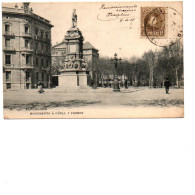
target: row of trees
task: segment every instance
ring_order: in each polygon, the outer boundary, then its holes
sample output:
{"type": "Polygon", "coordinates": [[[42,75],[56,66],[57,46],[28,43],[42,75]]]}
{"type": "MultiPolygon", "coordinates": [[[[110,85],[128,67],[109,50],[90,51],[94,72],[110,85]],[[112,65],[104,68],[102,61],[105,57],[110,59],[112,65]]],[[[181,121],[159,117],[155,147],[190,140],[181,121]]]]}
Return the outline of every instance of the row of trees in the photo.
{"type": "MultiPolygon", "coordinates": [[[[163,47],[162,49],[154,51],[150,50],[150,51],[144,53],[142,57],[140,58],[133,57],[129,59],[124,59],[118,63],[118,67],[117,71],[119,78],[127,79],[130,83],[130,85],[137,86],[143,86],[158,87],[163,86],[164,80],[167,76],[169,79],[173,86],[174,85],[178,87],[183,84],[183,45],[179,42],[171,46],[163,47]]],[[[95,83],[102,82],[105,80],[112,80],[114,73],[114,65],[110,59],[106,57],[101,57],[93,63],[93,66],[90,62],[88,68],[92,73],[92,78],[95,83]]]]}
{"type": "MultiPolygon", "coordinates": [[[[154,51],[151,50],[144,53],[142,57],[138,58],[137,57],[133,57],[129,59],[123,59],[118,63],[118,67],[117,72],[119,79],[123,80],[127,79],[131,85],[136,86],[148,86],[153,87],[157,86],[158,87],[162,86],[166,77],[168,77],[172,85],[176,85],[178,87],[183,84],[183,46],[181,42],[179,42],[171,46],[163,47],[162,49],[154,51]]],[[[87,69],[91,71],[92,80],[97,86],[100,81],[101,82],[113,80],[113,76],[115,72],[114,65],[110,58],[106,57],[101,57],[95,60],[92,65],[90,62],[87,69]]],[[[60,69],[63,67],[64,57],[60,58],[54,58],[52,62],[52,66],[51,71],[52,75],[60,74],[60,69]]]]}

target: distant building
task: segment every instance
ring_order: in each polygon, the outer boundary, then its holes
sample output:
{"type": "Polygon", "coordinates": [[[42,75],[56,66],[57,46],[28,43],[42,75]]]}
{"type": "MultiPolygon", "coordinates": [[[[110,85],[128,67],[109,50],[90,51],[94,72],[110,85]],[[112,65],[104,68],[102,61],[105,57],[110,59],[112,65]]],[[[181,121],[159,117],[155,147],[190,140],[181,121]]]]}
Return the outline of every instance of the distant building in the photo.
{"type": "MultiPolygon", "coordinates": [[[[87,42],[83,44],[83,57],[87,62],[91,62],[92,64],[96,61],[95,60],[99,58],[99,50],[97,49],[88,42],[87,42]]],[[[62,42],[57,44],[52,47],[52,61],[54,62],[58,58],[64,59],[66,57],[67,53],[67,46],[65,42],[64,41],[62,42]]]]}
{"type": "MultiPolygon", "coordinates": [[[[85,42],[83,45],[83,59],[87,61],[88,65],[90,65],[90,73],[88,77],[88,85],[91,85],[91,80],[94,76],[93,71],[93,67],[95,62],[99,57],[99,50],[97,49],[92,45],[89,42],[85,42]]],[[[63,41],[60,43],[58,43],[52,47],[52,65],[53,67],[57,65],[58,67],[63,65],[63,63],[67,55],[67,46],[65,42],[63,41]]],[[[59,74],[58,69],[58,68],[53,72],[54,74],[52,80],[52,81],[54,85],[58,85],[58,80],[56,74],[59,74]]]]}
{"type": "Polygon", "coordinates": [[[2,37],[3,45],[3,77],[4,89],[11,89],[16,90],[34,88],[40,79],[43,83],[44,87],[47,87],[50,80],[51,56],[51,29],[53,26],[49,21],[33,13],[33,10],[29,8],[29,3],[23,3],[23,5],[20,9],[17,5],[14,8],[2,7],[2,19],[3,39],[2,37]]]}
{"type": "Polygon", "coordinates": [[[88,42],[86,42],[85,44],[84,42],[83,49],[83,55],[84,59],[88,61],[88,62],[92,62],[93,65],[93,62],[99,58],[99,50],[97,49],[92,45],[88,42]]]}

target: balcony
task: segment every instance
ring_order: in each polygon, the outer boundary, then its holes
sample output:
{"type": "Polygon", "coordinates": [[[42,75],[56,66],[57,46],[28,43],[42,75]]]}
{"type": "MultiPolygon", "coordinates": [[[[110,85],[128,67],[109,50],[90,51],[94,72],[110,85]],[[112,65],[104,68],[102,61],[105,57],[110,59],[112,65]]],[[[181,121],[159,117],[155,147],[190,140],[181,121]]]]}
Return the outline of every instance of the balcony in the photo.
{"type": "Polygon", "coordinates": [[[14,66],[14,64],[4,64],[3,67],[6,68],[13,68],[14,66]]]}
{"type": "Polygon", "coordinates": [[[15,36],[13,32],[9,31],[6,31],[4,32],[3,33],[4,36],[14,37],[15,36]]]}
{"type": "Polygon", "coordinates": [[[24,64],[20,66],[22,67],[20,68],[27,69],[33,69],[33,65],[31,64],[24,64]]]}
{"type": "Polygon", "coordinates": [[[49,51],[44,50],[39,52],[41,53],[39,54],[43,54],[42,55],[50,57],[51,56],[51,52],[49,51]]]}
{"type": "Polygon", "coordinates": [[[48,70],[50,67],[46,65],[45,65],[41,67],[43,68],[41,69],[48,70]]]}
{"type": "Polygon", "coordinates": [[[15,48],[12,46],[4,46],[3,49],[4,51],[8,51],[13,52],[15,51],[15,48]]]}
{"type": "Polygon", "coordinates": [[[21,35],[24,37],[28,38],[32,38],[32,33],[25,32],[21,35]]]}
{"type": "Polygon", "coordinates": [[[40,50],[36,50],[33,52],[37,55],[44,55],[44,51],[40,50]]]}
{"type": "Polygon", "coordinates": [[[22,48],[21,49],[22,53],[32,53],[33,52],[33,48],[29,47],[24,47],[22,48]]]}
{"type": "Polygon", "coordinates": [[[10,79],[6,79],[6,83],[10,83],[11,81],[11,77],[10,79]]]}

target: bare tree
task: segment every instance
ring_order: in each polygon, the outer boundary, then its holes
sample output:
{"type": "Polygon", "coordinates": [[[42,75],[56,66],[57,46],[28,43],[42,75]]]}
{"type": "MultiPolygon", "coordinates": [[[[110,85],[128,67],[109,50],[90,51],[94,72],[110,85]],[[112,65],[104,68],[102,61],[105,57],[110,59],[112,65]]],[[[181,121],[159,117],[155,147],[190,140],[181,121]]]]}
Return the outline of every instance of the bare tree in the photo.
{"type": "Polygon", "coordinates": [[[179,42],[175,44],[174,45],[165,47],[162,52],[163,52],[164,58],[165,59],[167,59],[167,64],[171,69],[174,74],[176,86],[178,88],[179,86],[179,82],[183,73],[183,47],[181,43],[182,42],[179,42]]]}
{"type": "Polygon", "coordinates": [[[149,69],[149,86],[151,89],[154,85],[154,68],[157,64],[156,65],[157,59],[157,52],[153,52],[152,50],[149,51],[144,53],[143,58],[147,64],[149,69]]]}

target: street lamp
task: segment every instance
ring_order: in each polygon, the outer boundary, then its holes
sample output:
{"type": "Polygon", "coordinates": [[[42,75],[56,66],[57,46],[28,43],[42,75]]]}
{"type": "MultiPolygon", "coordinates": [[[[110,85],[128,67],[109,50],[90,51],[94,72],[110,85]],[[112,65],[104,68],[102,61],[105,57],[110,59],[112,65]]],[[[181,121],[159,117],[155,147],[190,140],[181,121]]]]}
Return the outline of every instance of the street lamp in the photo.
{"type": "Polygon", "coordinates": [[[117,55],[115,52],[114,57],[114,58],[110,60],[113,61],[114,65],[115,65],[115,69],[113,83],[113,92],[120,92],[120,89],[118,79],[117,69],[118,67],[118,61],[119,63],[122,59],[117,57],[117,55]]]}

